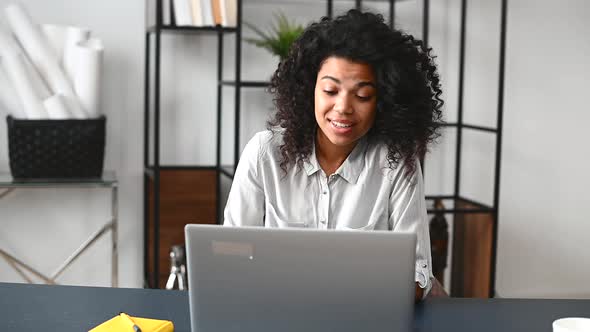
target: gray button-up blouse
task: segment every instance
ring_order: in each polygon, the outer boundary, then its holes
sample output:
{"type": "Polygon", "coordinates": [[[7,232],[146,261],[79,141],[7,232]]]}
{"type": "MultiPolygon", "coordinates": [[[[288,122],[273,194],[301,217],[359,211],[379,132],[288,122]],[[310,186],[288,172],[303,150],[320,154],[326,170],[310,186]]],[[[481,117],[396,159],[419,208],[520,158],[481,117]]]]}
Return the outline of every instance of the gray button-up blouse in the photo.
{"type": "Polygon", "coordinates": [[[361,139],[345,161],[334,174],[327,176],[320,167],[313,150],[302,170],[295,165],[290,165],[286,175],[279,165],[281,158],[279,147],[282,142],[282,135],[279,131],[273,135],[270,131],[263,131],[256,134],[248,143],[244,149],[237,167],[224,213],[224,226],[302,227],[322,229],[353,230],[386,230],[417,233],[415,281],[427,292],[430,288],[432,275],[429,234],[422,174],[418,163],[415,171],[410,177],[401,164],[394,169],[390,168],[387,159],[387,147],[383,144],[371,144],[365,139],[361,139]]]}

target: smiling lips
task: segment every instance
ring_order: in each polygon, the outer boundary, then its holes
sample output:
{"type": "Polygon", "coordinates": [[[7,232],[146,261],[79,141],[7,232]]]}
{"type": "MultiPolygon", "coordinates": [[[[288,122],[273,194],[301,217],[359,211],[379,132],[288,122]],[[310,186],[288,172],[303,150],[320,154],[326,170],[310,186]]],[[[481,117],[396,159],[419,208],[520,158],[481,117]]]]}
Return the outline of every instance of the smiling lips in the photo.
{"type": "Polygon", "coordinates": [[[328,119],[333,129],[335,129],[335,132],[344,134],[345,133],[351,132],[352,130],[353,123],[351,121],[345,120],[332,120],[328,119]]]}

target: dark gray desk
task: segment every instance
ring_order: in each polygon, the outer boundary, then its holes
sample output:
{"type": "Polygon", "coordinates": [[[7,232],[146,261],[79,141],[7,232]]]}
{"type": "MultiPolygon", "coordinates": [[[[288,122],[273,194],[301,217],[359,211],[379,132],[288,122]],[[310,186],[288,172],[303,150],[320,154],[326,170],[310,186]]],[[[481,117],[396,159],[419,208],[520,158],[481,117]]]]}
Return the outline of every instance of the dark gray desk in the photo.
{"type": "MultiPolygon", "coordinates": [[[[178,291],[101,288],[0,283],[0,331],[42,331],[79,332],[88,330],[122,311],[138,316],[173,320],[176,332],[190,332],[190,326],[187,292],[178,291]]],[[[459,332],[463,331],[494,332],[528,331],[543,332],[552,332],[551,322],[559,317],[574,316],[590,317],[590,300],[522,300],[500,299],[483,300],[473,299],[438,299],[426,301],[416,307],[416,330],[420,332],[424,331],[459,332]]]]}

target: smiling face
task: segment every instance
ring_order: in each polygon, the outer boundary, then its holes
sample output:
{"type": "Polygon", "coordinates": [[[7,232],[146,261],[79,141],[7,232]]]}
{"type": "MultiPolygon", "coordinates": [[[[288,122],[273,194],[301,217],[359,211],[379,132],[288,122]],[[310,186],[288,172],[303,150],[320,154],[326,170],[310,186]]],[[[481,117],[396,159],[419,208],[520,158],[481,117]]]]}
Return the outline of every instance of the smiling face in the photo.
{"type": "Polygon", "coordinates": [[[315,118],[319,127],[318,134],[318,142],[322,142],[324,148],[348,149],[352,150],[358,140],[368,132],[374,123],[377,100],[377,94],[375,76],[370,65],[362,63],[352,62],[347,59],[333,56],[326,59],[322,64],[317,76],[314,95],[315,118]]]}

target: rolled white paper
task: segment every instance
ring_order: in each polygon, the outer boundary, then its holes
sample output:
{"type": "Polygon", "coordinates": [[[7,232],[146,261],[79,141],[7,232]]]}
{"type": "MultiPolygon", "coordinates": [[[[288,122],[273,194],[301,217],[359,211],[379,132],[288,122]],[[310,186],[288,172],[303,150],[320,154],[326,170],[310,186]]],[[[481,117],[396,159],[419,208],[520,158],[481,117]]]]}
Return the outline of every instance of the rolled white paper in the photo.
{"type": "Polygon", "coordinates": [[[24,112],[22,103],[19,100],[17,93],[14,88],[12,82],[8,81],[7,72],[2,68],[0,71],[0,110],[6,113],[11,115],[15,118],[26,119],[26,115],[24,112]]]}
{"type": "Polygon", "coordinates": [[[31,84],[37,95],[40,101],[41,100],[45,99],[52,95],[48,87],[42,77],[25,53],[21,53],[25,61],[26,68],[30,79],[31,84]]]}
{"type": "Polygon", "coordinates": [[[100,114],[100,98],[102,75],[102,68],[104,48],[100,40],[92,38],[86,41],[79,42],[72,50],[72,54],[75,59],[76,65],[74,72],[74,89],[87,115],[91,118],[97,118],[100,114]]]}
{"type": "Polygon", "coordinates": [[[72,83],[74,79],[75,70],[77,69],[77,58],[74,52],[76,45],[80,42],[88,40],[90,36],[90,29],[84,28],[70,26],[66,28],[66,37],[64,45],[63,56],[63,62],[65,71],[67,75],[72,83]]]}
{"type": "Polygon", "coordinates": [[[10,80],[18,95],[23,106],[23,109],[27,119],[40,119],[47,118],[47,113],[42,104],[31,82],[23,54],[11,54],[7,53],[2,59],[6,71],[10,80]]]}
{"type": "MultiPolygon", "coordinates": [[[[13,4],[5,7],[6,18],[11,28],[25,50],[27,54],[44,79],[45,79],[53,93],[60,93],[68,97],[75,97],[73,89],[65,73],[61,68],[57,56],[38,26],[34,24],[32,20],[24,9],[19,4],[13,4]]],[[[78,101],[76,102],[71,110],[73,114],[82,117],[86,116],[78,101]]]]}
{"type": "Polygon", "coordinates": [[[0,56],[6,55],[7,53],[11,54],[15,55],[13,54],[21,53],[21,49],[17,42],[13,37],[10,32],[6,31],[4,28],[0,28],[0,56]]]}
{"type": "MultiPolygon", "coordinates": [[[[19,100],[16,91],[15,91],[12,83],[7,76],[7,72],[3,68],[0,72],[0,101],[2,110],[16,118],[26,118],[22,104],[19,100]]],[[[15,40],[7,33],[2,29],[0,29],[0,63],[4,68],[6,64],[2,62],[2,55],[9,54],[15,55],[19,46],[17,44],[15,40]]]]}
{"type": "Polygon", "coordinates": [[[53,50],[45,36],[41,32],[37,25],[32,20],[24,8],[19,4],[15,3],[7,6],[5,9],[6,19],[13,32],[31,58],[31,59],[36,66],[40,63],[44,66],[50,65],[47,63],[57,62],[57,55],[53,50]]]}
{"type": "Polygon", "coordinates": [[[41,29],[44,34],[52,47],[58,59],[58,63],[63,63],[63,54],[65,49],[67,26],[58,25],[50,24],[42,24],[41,29]]]}
{"type": "Polygon", "coordinates": [[[11,34],[6,32],[2,29],[0,29],[0,55],[7,55],[11,54],[13,55],[22,54],[25,61],[25,63],[29,76],[31,84],[40,100],[42,100],[50,96],[51,94],[48,88],[39,73],[34,66],[24,51],[18,43],[11,34]]]}
{"type": "MultiPolygon", "coordinates": [[[[4,29],[0,29],[0,56],[5,59],[3,64],[6,68],[6,76],[11,78],[12,82],[3,88],[11,91],[3,91],[3,100],[16,118],[22,118],[26,119],[29,115],[37,119],[40,115],[36,104],[50,95],[49,91],[47,87],[33,65],[12,35],[4,31],[4,29]],[[14,80],[12,75],[19,75],[19,80],[14,80]],[[20,101],[13,97],[28,98],[20,101]],[[19,72],[23,69],[26,75],[19,72]],[[14,66],[18,66],[13,69],[7,67],[14,66]],[[24,110],[23,107],[28,107],[28,110],[24,110]],[[20,60],[13,60],[20,57],[20,60]],[[21,85],[26,83],[26,87],[21,85]],[[21,66],[24,65],[24,70],[21,66]],[[20,86],[15,85],[20,84],[20,86]]],[[[46,112],[42,112],[43,117],[46,112]]]]}
{"type": "Polygon", "coordinates": [[[43,104],[47,112],[50,119],[67,119],[71,117],[67,109],[67,101],[65,96],[60,94],[56,94],[48,98],[43,101],[43,104]]]}
{"type": "Polygon", "coordinates": [[[66,95],[64,95],[70,114],[75,118],[79,119],[83,119],[88,118],[88,116],[84,110],[80,101],[76,96],[66,95]]]}

